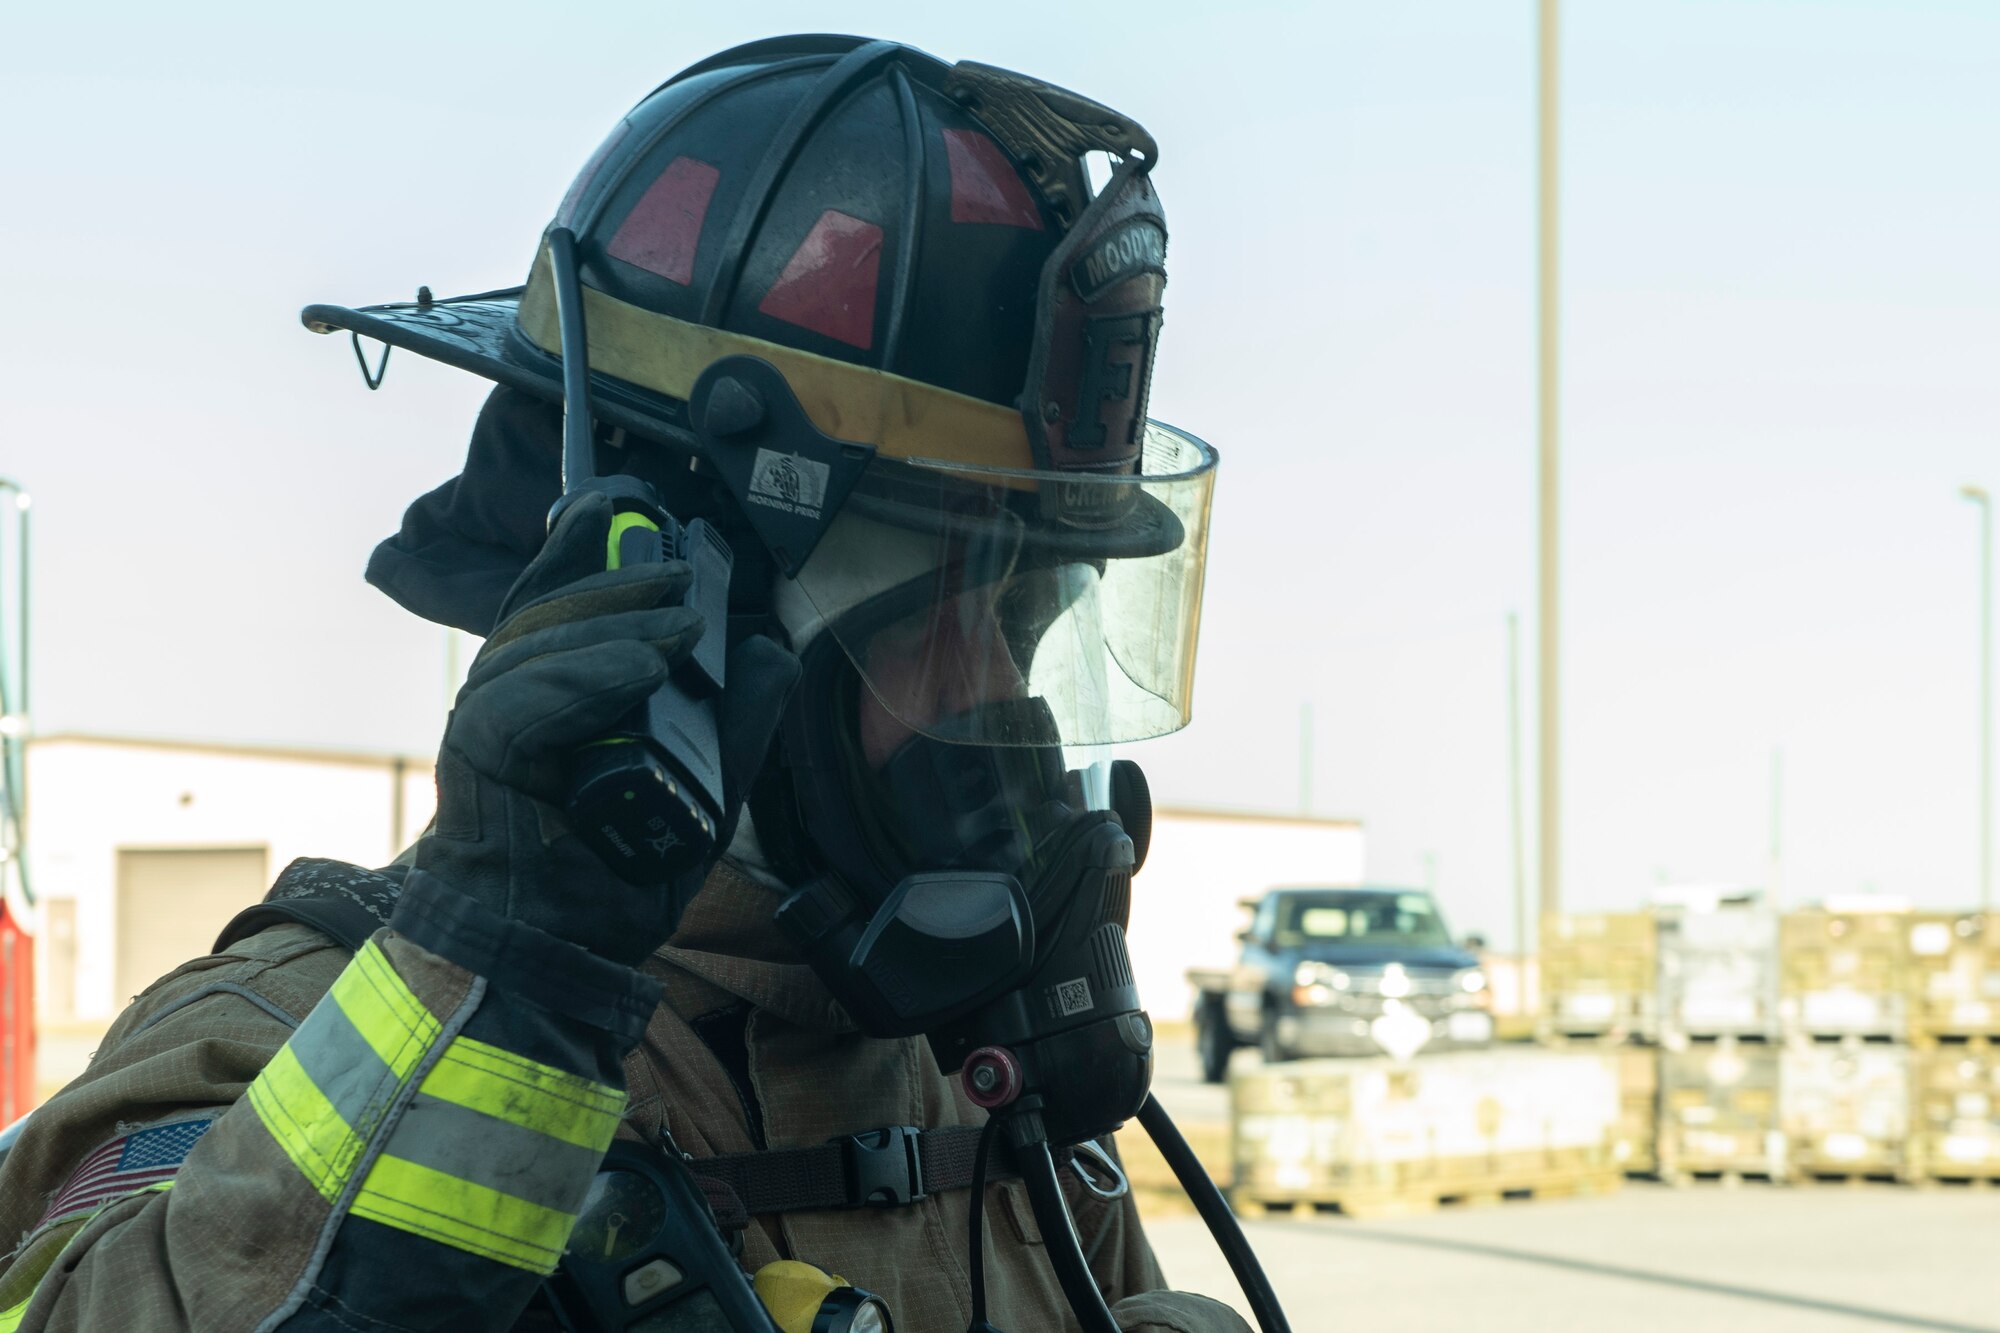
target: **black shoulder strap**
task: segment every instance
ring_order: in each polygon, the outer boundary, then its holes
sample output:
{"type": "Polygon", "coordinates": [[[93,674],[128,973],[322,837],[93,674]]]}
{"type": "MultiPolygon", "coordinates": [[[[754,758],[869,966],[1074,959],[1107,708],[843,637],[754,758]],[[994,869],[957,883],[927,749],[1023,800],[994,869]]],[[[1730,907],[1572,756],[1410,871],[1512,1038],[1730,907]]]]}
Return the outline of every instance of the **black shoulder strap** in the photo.
{"type": "MultiPolygon", "coordinates": [[[[824,1144],[689,1159],[688,1167],[714,1200],[725,1200],[718,1217],[726,1210],[743,1215],[905,1205],[942,1192],[966,1189],[971,1185],[981,1127],[968,1125],[921,1129],[914,1126],[889,1126],[838,1137],[824,1144]]],[[[1092,1142],[1077,1151],[1089,1150],[1093,1171],[1075,1166],[1076,1151],[1064,1148],[1054,1154],[1059,1167],[1070,1170],[1105,1197],[1097,1181],[1108,1172],[1122,1196],[1126,1182],[1112,1157],[1092,1142]]],[[[1021,1174],[1004,1142],[997,1146],[985,1176],[990,1181],[1009,1179],[1021,1174]]]]}
{"type": "Polygon", "coordinates": [[[397,865],[376,871],[324,858],[299,858],[283,871],[263,901],[240,912],[224,927],[213,949],[218,952],[271,926],[287,922],[304,923],[354,952],[378,929],[387,925],[408,868],[397,865]]]}

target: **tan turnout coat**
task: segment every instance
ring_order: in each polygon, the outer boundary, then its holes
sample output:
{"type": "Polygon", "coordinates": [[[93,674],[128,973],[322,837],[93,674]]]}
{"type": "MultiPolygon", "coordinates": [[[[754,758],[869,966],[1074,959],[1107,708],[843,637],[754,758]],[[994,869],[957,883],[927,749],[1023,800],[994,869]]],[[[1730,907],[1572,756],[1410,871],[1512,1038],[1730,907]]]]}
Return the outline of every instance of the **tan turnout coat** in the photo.
{"type": "MultiPolygon", "coordinates": [[[[306,925],[281,924],[187,964],[152,986],[120,1015],[85,1074],[35,1114],[0,1175],[0,1230],[19,1241],[0,1274],[0,1327],[11,1331],[280,1328],[271,1315],[305,1264],[325,1210],[290,1186],[293,1166],[255,1127],[238,1098],[348,965],[351,953],[306,925]],[[48,1203],[93,1151],[122,1132],[207,1111],[219,1116],[167,1190],[130,1195],[86,1219],[44,1224],[48,1203]]],[[[652,1139],[663,1125],[693,1157],[753,1151],[745,1109],[727,1073],[688,1020],[747,1000],[750,1079],[769,1147],[807,1146],[871,1127],[904,1124],[928,1127],[983,1124],[984,1116],[935,1065],[921,1039],[877,1040],[859,1035],[807,967],[792,960],[770,925],[774,894],[725,863],[697,899],[674,940],[645,965],[666,995],[624,1068],[629,1096],[620,1135],[652,1139]]],[[[970,1310],[967,1264],[968,1192],[959,1189],[896,1208],[793,1213],[752,1219],[742,1258],[751,1270],[779,1256],[805,1260],[886,1297],[900,1333],[964,1333],[970,1310]]],[[[1232,1333],[1245,1327],[1233,1312],[1204,1298],[1169,1292],[1129,1199],[1107,1204],[1064,1178],[1091,1268],[1126,1330],[1232,1333]]],[[[987,1187],[988,1317],[1005,1333],[1039,1333],[1073,1327],[1020,1181],[987,1187]]],[[[426,1004],[445,1012],[470,976],[386,929],[375,937],[426,1004]]]]}

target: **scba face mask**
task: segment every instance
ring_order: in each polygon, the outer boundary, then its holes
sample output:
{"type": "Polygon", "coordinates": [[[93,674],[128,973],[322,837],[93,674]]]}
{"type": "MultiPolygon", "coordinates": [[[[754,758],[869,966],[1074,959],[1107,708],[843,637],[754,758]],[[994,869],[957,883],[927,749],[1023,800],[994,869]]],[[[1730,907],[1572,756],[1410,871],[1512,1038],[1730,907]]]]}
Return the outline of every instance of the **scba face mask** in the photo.
{"type": "MultiPolygon", "coordinates": [[[[784,745],[802,812],[827,867],[784,901],[776,920],[862,1029],[876,1036],[927,1035],[941,1072],[964,1070],[973,1099],[996,1109],[1028,1093],[1041,1097],[1051,1142],[1067,1145],[1108,1131],[1137,1113],[1150,1084],[1151,1031],[1138,1002],[1125,942],[1132,876],[1143,857],[1151,806],[1137,766],[1098,758],[1067,768],[1061,746],[981,746],[910,732],[877,769],[868,763],[859,728],[831,721],[862,703],[867,689],[830,636],[806,651],[808,678],[832,679],[837,691],[825,709],[794,705],[784,745]]],[[[1051,726],[1045,702],[1025,697],[983,707],[1024,731],[1051,726]]]]}

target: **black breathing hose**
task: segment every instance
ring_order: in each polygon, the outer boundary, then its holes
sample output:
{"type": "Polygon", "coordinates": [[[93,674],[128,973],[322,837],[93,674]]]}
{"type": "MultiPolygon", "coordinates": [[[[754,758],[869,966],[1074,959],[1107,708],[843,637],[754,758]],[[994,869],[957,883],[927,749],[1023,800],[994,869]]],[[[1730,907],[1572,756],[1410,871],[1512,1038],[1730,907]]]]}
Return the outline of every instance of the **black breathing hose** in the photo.
{"type": "Polygon", "coordinates": [[[1222,1251],[1249,1302],[1262,1333],[1290,1333],[1290,1327],[1275,1294],[1230,1207],[1160,1103],[1149,1093],[1139,1112],[1139,1120],[1175,1174],[1222,1251]]]}
{"type": "Polygon", "coordinates": [[[1061,1190],[1045,1135],[1030,1143],[1015,1145],[1016,1160],[1028,1190],[1031,1206],[1061,1286],[1084,1333],[1120,1333],[1119,1327],[1090,1272],[1061,1190]]]}
{"type": "Polygon", "coordinates": [[[986,1319],[983,1224],[984,1198],[991,1146],[1000,1126],[999,1118],[990,1116],[981,1133],[976,1150],[969,1206],[969,1254],[972,1324],[969,1333],[979,1333],[990,1326],[986,1319]]]}

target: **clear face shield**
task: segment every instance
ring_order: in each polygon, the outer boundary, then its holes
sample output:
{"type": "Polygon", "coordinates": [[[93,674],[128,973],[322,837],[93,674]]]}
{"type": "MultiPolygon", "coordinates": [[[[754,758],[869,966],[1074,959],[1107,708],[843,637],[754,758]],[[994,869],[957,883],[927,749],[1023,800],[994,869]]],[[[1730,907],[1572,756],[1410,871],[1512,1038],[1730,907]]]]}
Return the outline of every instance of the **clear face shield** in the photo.
{"type": "Polygon", "coordinates": [[[855,682],[852,693],[824,703],[852,713],[848,781],[874,794],[862,801],[901,862],[932,865],[953,843],[976,850],[993,830],[940,828],[937,784],[961,783],[946,747],[976,747],[1004,799],[979,803],[987,812],[1007,812],[1011,845],[1033,844],[1036,811],[1054,806],[1073,812],[1111,808],[1110,746],[1171,733],[1189,720],[1216,453],[1201,440],[1151,421],[1145,427],[1141,472],[1117,475],[997,469],[913,459],[871,461],[809,559],[779,593],[781,619],[836,643],[855,682]]]}

